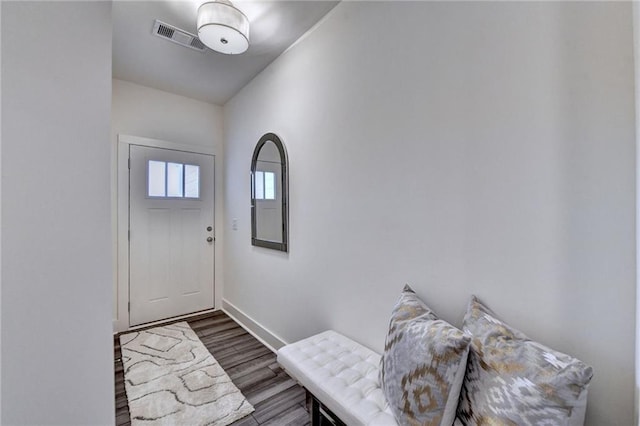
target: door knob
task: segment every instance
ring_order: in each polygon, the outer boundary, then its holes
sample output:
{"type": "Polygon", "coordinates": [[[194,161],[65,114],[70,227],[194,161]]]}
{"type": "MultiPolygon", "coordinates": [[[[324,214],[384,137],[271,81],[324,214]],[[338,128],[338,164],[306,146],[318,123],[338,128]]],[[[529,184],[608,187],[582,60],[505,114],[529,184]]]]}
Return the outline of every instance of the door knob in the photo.
{"type": "Polygon", "coordinates": [[[210,243],[213,242],[213,237],[209,237],[205,240],[210,243]]]}

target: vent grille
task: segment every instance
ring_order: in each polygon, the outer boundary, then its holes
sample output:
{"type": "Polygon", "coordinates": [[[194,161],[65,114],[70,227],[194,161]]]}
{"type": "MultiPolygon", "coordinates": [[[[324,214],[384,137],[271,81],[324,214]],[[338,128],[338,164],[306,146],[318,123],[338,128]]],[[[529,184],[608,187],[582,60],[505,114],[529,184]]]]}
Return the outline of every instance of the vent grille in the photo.
{"type": "Polygon", "coordinates": [[[153,31],[153,35],[157,36],[185,47],[200,51],[205,51],[206,47],[196,36],[185,31],[156,19],[154,22],[153,31]]]}
{"type": "Polygon", "coordinates": [[[158,35],[168,38],[172,38],[174,33],[174,30],[170,28],[163,24],[159,24],[157,32],[158,35]]]}
{"type": "Polygon", "coordinates": [[[194,37],[190,43],[191,47],[195,48],[199,50],[205,50],[206,46],[196,37],[194,37]]]}

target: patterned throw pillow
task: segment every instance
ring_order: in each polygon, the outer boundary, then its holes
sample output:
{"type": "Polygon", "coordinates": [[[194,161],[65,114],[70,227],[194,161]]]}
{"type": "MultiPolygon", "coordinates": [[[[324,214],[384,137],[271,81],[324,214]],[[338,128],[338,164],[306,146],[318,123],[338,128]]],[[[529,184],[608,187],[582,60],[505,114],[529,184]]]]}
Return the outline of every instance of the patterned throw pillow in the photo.
{"type": "Polygon", "coordinates": [[[583,425],[587,396],[587,389],[592,377],[592,368],[572,357],[556,351],[530,340],[526,335],[495,318],[495,314],[472,296],[465,316],[463,329],[473,336],[464,383],[462,388],[458,410],[458,419],[466,425],[583,425]]]}
{"type": "Polygon", "coordinates": [[[417,296],[409,286],[405,287],[392,312],[390,323],[380,367],[380,382],[386,398],[398,423],[402,425],[452,425],[455,417],[469,349],[470,337],[458,329],[439,319],[417,296]]]}

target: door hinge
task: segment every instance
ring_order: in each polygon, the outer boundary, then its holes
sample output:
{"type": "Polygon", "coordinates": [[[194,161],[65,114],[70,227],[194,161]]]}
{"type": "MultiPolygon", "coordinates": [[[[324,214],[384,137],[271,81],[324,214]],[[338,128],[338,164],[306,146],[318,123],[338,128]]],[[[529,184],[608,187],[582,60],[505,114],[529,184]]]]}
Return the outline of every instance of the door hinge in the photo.
{"type": "Polygon", "coordinates": [[[128,230],[128,240],[130,241],[131,232],[132,231],[128,230]]]}
{"type": "Polygon", "coordinates": [[[131,169],[131,160],[129,157],[128,162],[128,169],[131,169]]]}
{"type": "Polygon", "coordinates": [[[128,302],[128,312],[130,312],[130,302],[128,302]]]}

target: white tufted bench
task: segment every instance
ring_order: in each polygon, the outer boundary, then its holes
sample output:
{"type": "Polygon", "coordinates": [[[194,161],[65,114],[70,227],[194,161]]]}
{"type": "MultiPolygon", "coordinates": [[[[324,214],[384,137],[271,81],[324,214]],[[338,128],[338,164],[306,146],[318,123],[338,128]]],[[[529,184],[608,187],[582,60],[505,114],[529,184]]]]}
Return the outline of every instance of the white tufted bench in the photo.
{"type": "Polygon", "coordinates": [[[277,360],[283,368],[314,396],[312,419],[315,425],[318,421],[318,412],[322,407],[318,407],[316,400],[325,406],[347,425],[368,425],[391,426],[397,424],[380,387],[378,376],[380,355],[344,336],[334,331],[327,331],[283,347],[278,351],[277,360]]]}

